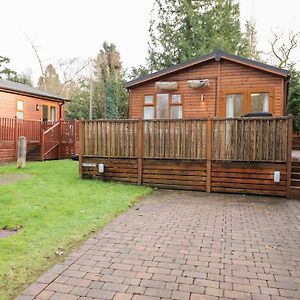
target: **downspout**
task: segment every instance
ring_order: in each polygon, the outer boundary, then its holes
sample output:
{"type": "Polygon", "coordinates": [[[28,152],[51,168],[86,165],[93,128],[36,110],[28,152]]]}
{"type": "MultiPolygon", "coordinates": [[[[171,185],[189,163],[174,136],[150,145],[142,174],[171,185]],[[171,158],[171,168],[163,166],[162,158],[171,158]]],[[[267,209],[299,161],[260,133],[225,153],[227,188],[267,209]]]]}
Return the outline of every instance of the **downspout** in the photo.
{"type": "Polygon", "coordinates": [[[59,120],[63,119],[62,118],[62,106],[65,104],[64,101],[61,103],[59,103],[59,120]]]}

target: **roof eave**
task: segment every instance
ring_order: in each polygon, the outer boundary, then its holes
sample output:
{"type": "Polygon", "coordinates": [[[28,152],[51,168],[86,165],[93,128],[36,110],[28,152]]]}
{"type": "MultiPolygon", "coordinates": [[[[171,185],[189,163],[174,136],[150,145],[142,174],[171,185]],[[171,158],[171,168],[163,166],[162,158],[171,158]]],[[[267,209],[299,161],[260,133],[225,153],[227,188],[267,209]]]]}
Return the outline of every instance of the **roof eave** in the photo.
{"type": "Polygon", "coordinates": [[[32,93],[28,92],[24,92],[16,89],[12,89],[2,88],[0,86],[0,91],[6,92],[10,92],[21,95],[28,96],[33,96],[35,98],[39,98],[44,99],[61,102],[70,102],[70,100],[68,99],[52,96],[49,96],[32,93]]]}
{"type": "Polygon", "coordinates": [[[135,79],[128,82],[125,85],[126,88],[129,89],[134,86],[147,82],[166,75],[179,71],[198,64],[205,62],[212,59],[215,59],[215,61],[220,61],[222,58],[258,69],[267,72],[280,76],[285,77],[290,77],[289,71],[258,62],[245,58],[235,55],[224,52],[220,50],[216,50],[216,51],[185,63],[179,64],[175,66],[167,68],[145,76],[141,78],[135,79]]]}

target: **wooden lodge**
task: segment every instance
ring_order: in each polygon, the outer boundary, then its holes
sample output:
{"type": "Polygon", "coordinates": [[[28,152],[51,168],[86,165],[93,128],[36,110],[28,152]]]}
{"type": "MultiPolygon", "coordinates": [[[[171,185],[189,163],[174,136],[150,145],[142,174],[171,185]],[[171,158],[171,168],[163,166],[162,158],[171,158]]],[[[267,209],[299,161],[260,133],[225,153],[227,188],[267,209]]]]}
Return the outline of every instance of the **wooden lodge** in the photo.
{"type": "Polygon", "coordinates": [[[285,70],[219,51],[210,54],[129,82],[126,85],[130,93],[130,120],[113,120],[81,121],[80,126],[80,173],[83,178],[95,178],[141,184],[154,187],[203,191],[253,194],[291,197],[293,188],[291,184],[292,119],[285,116],[289,77],[289,73],[285,70]],[[244,115],[252,112],[259,113],[268,113],[271,117],[245,117],[244,115]]]}
{"type": "Polygon", "coordinates": [[[78,153],[78,127],[76,121],[64,121],[64,103],[69,100],[59,97],[51,93],[37,89],[27,85],[8,81],[0,79],[0,162],[6,162],[15,161],[17,156],[17,144],[19,137],[25,136],[27,141],[27,160],[42,160],[47,159],[70,158],[72,154],[78,153]]]}
{"type": "Polygon", "coordinates": [[[129,82],[126,85],[130,93],[130,118],[158,119],[167,118],[173,119],[178,118],[183,119],[217,117],[239,117],[250,112],[269,112],[276,116],[281,116],[285,115],[288,88],[289,72],[272,66],[223,52],[218,50],[212,53],[160,71],[129,82]]]}
{"type": "Polygon", "coordinates": [[[49,121],[54,122],[64,118],[64,103],[69,100],[63,98],[48,92],[32,87],[28,85],[4,80],[0,78],[0,118],[16,118],[20,120],[35,120],[47,122],[49,121]]]}

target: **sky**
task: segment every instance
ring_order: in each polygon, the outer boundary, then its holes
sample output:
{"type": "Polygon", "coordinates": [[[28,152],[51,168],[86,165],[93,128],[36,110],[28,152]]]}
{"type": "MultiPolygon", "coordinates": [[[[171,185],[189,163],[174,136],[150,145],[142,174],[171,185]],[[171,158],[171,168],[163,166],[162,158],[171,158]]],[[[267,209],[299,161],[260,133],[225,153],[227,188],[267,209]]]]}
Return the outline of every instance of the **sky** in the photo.
{"type": "MultiPolygon", "coordinates": [[[[104,41],[112,42],[116,45],[121,57],[124,67],[129,69],[134,66],[144,64],[147,53],[148,31],[151,11],[154,0],[44,0],[0,0],[1,13],[0,22],[1,33],[0,44],[0,55],[11,58],[10,68],[31,75],[35,83],[40,73],[39,65],[34,52],[26,36],[30,38],[37,49],[44,65],[56,62],[61,59],[76,58],[85,59],[96,56],[104,41]]],[[[272,31],[300,31],[300,20],[299,16],[300,6],[300,0],[275,1],[271,0],[240,0],[241,18],[242,25],[248,19],[253,18],[256,22],[256,26],[258,34],[259,48],[265,52],[270,51],[268,42],[272,37],[272,31]]],[[[300,65],[300,46],[294,53],[294,58],[300,65]]]]}

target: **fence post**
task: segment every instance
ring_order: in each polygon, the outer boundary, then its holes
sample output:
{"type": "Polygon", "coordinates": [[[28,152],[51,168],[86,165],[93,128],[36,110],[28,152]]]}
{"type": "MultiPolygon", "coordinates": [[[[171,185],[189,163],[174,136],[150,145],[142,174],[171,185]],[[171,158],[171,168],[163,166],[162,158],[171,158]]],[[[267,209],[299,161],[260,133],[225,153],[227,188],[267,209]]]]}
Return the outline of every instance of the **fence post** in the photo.
{"type": "Polygon", "coordinates": [[[138,121],[138,125],[137,130],[138,128],[137,136],[138,134],[137,141],[137,154],[138,162],[137,160],[138,174],[138,185],[141,185],[143,180],[142,179],[142,168],[143,150],[143,120],[140,118],[138,121]]]}
{"type": "Polygon", "coordinates": [[[14,146],[15,150],[14,148],[15,152],[14,150],[15,155],[15,159],[17,160],[18,154],[18,148],[17,150],[18,142],[18,121],[16,117],[15,116],[14,127],[15,125],[14,132],[14,146]]]}
{"type": "Polygon", "coordinates": [[[77,121],[76,119],[72,122],[74,122],[73,131],[74,129],[73,142],[73,149],[74,153],[72,154],[76,154],[76,139],[77,125],[77,121]]]}
{"type": "Polygon", "coordinates": [[[41,160],[44,161],[45,145],[44,131],[42,129],[41,134],[41,160]]]}
{"type": "Polygon", "coordinates": [[[206,157],[206,192],[209,193],[211,192],[211,174],[212,156],[212,119],[210,116],[207,121],[207,138],[206,157]]]}
{"type": "Polygon", "coordinates": [[[79,120],[79,174],[82,179],[83,177],[83,171],[82,167],[84,151],[85,146],[84,143],[85,139],[84,134],[84,122],[83,120],[79,120]]]}
{"type": "Polygon", "coordinates": [[[61,146],[62,142],[62,121],[60,118],[58,128],[58,138],[57,136],[58,142],[58,159],[61,159],[61,148],[62,144],[61,146]]]}
{"type": "Polygon", "coordinates": [[[289,116],[287,126],[287,147],[286,156],[287,154],[286,161],[286,170],[287,174],[286,185],[286,197],[289,198],[291,193],[291,181],[292,161],[292,145],[293,125],[293,118],[290,114],[289,116]]]}

